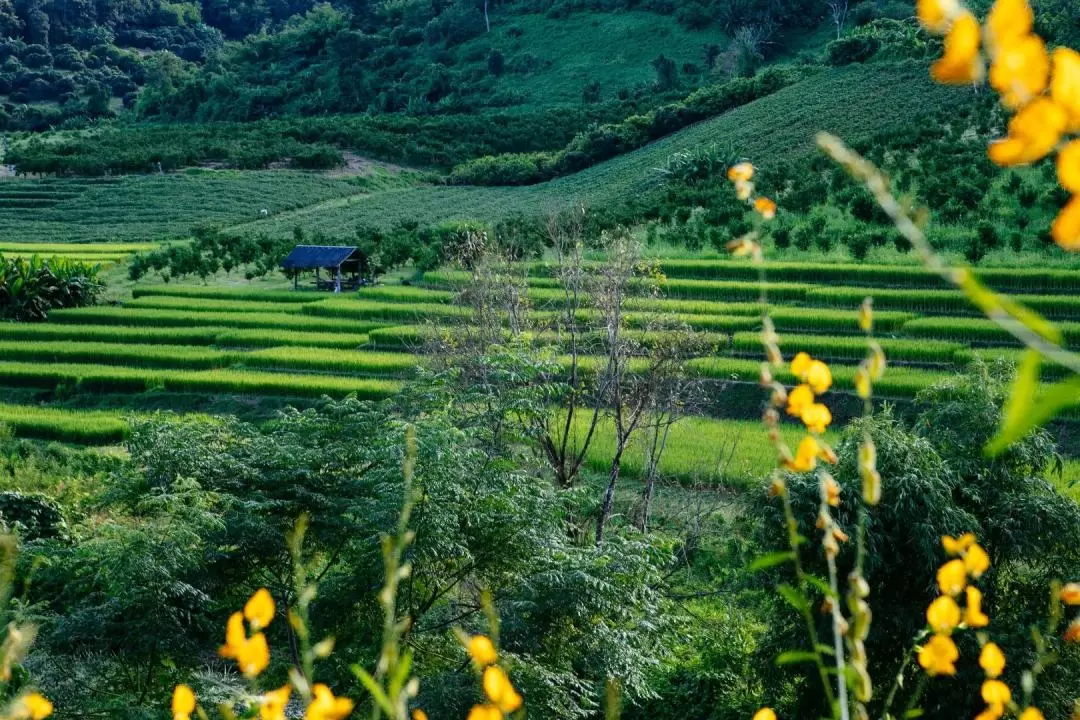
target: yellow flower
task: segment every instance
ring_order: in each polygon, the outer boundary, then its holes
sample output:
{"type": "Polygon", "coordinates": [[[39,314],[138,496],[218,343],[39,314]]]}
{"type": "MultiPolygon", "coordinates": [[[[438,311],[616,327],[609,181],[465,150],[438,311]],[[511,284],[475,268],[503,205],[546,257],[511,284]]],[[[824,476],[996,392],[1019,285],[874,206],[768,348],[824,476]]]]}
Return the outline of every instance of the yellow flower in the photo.
{"type": "Polygon", "coordinates": [[[1060,185],[1071,193],[1080,193],[1080,140],[1074,140],[1066,145],[1058,152],[1057,161],[1057,172],[1060,185]]]}
{"type": "Polygon", "coordinates": [[[820,447],[818,455],[819,459],[830,464],[837,464],[838,458],[834,450],[827,444],[823,443],[819,443],[820,447]]]}
{"type": "Polygon", "coordinates": [[[268,590],[260,587],[251,597],[244,606],[244,616],[250,624],[253,631],[258,631],[268,626],[274,617],[275,609],[274,602],[268,590]]]}
{"type": "Polygon", "coordinates": [[[1059,246],[1068,251],[1080,250],[1080,195],[1073,197],[1059,213],[1052,226],[1052,237],[1059,246]]]}
{"type": "Polygon", "coordinates": [[[828,407],[820,403],[814,403],[802,409],[801,418],[809,431],[820,434],[825,432],[826,428],[832,423],[832,417],[828,407]]]}
{"type": "Polygon", "coordinates": [[[40,693],[30,692],[17,700],[13,705],[10,717],[14,720],[43,720],[53,714],[54,707],[52,703],[40,693]]]}
{"type": "Polygon", "coordinates": [[[771,220],[775,218],[777,207],[777,203],[769,198],[760,197],[755,200],[754,205],[756,211],[766,220],[771,220]]]}
{"type": "Polygon", "coordinates": [[[196,701],[195,694],[189,686],[182,684],[178,684],[174,689],[171,704],[171,709],[174,720],[188,720],[195,709],[196,705],[196,701]]]}
{"type": "Polygon", "coordinates": [[[984,627],[989,624],[989,617],[981,610],[982,594],[978,588],[969,585],[966,589],[966,603],[964,621],[967,626],[971,628],[979,628],[984,627]]]}
{"type": "Polygon", "coordinates": [[[1008,137],[991,143],[988,151],[990,159],[997,164],[1005,166],[1029,164],[1038,161],[1050,153],[1058,142],[1067,124],[1068,117],[1063,107],[1048,98],[1040,97],[1023,107],[1010,121],[1008,128],[1008,137]]]}
{"type": "Polygon", "coordinates": [[[482,705],[474,705],[467,716],[467,720],[503,720],[503,713],[495,706],[488,704],[482,705]]]}
{"type": "Polygon", "coordinates": [[[507,675],[503,669],[495,665],[490,665],[484,671],[482,680],[485,693],[492,704],[496,706],[504,713],[511,713],[522,706],[522,698],[513,687],[507,675]]]}
{"type": "Polygon", "coordinates": [[[946,563],[938,570],[937,579],[940,590],[944,595],[955,596],[962,592],[966,586],[967,574],[964,561],[957,559],[946,563]]]}
{"type": "Polygon", "coordinates": [[[1008,45],[1029,34],[1032,30],[1034,17],[1031,9],[1026,0],[997,0],[987,17],[987,25],[988,43],[997,48],[1008,45]]]}
{"type": "Polygon", "coordinates": [[[1066,643],[1073,643],[1080,644],[1080,617],[1076,617],[1066,629],[1063,638],[1066,643]]]}
{"type": "Polygon", "coordinates": [[[353,701],[347,698],[336,698],[328,686],[322,683],[313,685],[313,698],[307,708],[305,714],[305,720],[341,720],[350,714],[354,705],[353,701]]]}
{"type": "Polygon", "coordinates": [[[268,666],[270,657],[268,645],[264,634],[260,632],[254,635],[244,643],[244,645],[237,649],[236,661],[242,674],[249,679],[256,677],[268,666]]]}
{"type": "Polygon", "coordinates": [[[816,462],[820,447],[816,440],[811,436],[806,436],[800,443],[794,458],[789,460],[784,460],[783,466],[788,470],[795,472],[808,472],[812,470],[816,467],[816,462]]]}
{"type": "Polygon", "coordinates": [[[484,666],[494,663],[497,659],[497,653],[493,643],[487,636],[481,635],[471,636],[468,642],[468,653],[477,664],[484,666]]]}
{"type": "Polygon", "coordinates": [[[960,11],[959,3],[955,0],[917,0],[917,15],[920,22],[929,32],[940,35],[946,32],[952,20],[960,11]]]}
{"type": "Polygon", "coordinates": [[[758,710],[754,715],[752,720],[777,720],[776,713],[770,707],[765,707],[758,710]]]}
{"type": "Polygon", "coordinates": [[[754,186],[752,183],[745,181],[739,180],[735,182],[736,197],[741,201],[747,201],[753,194],[754,190],[754,186]]]}
{"type": "Polygon", "coordinates": [[[1073,582],[1065,585],[1060,592],[1059,597],[1062,602],[1067,605],[1080,605],[1080,583],[1073,582]]]}
{"type": "Polygon", "coordinates": [[[287,684],[277,689],[267,692],[262,696],[259,708],[259,714],[260,720],[285,720],[285,709],[289,701],[291,693],[291,686],[287,684]]]}
{"type": "Polygon", "coordinates": [[[950,637],[942,635],[934,635],[919,649],[918,658],[919,663],[930,676],[945,675],[954,675],[956,671],[955,663],[959,657],[958,649],[950,637]]]}
{"type": "Polygon", "coordinates": [[[996,55],[990,69],[990,84],[1000,93],[1003,104],[1010,109],[1015,109],[1025,104],[1045,90],[1049,82],[1050,68],[1050,59],[1043,41],[1036,35],[1031,34],[1015,39],[1002,47],[996,55]]]}
{"type": "Polygon", "coordinates": [[[412,720],[429,720],[426,712],[418,708],[411,711],[411,716],[412,720]]]}
{"type": "Polygon", "coordinates": [[[835,508],[839,506],[840,502],[841,489],[835,480],[831,475],[826,475],[822,484],[824,501],[830,506],[835,508]]]}
{"type": "Polygon", "coordinates": [[[983,648],[980,654],[979,660],[979,664],[986,674],[988,678],[994,679],[999,677],[1002,673],[1006,664],[1006,659],[999,646],[992,642],[988,642],[983,648]]]}
{"type": "Polygon", "coordinates": [[[981,30],[977,19],[970,12],[964,11],[956,19],[944,40],[944,56],[930,67],[931,78],[941,83],[962,85],[976,82],[982,77],[983,67],[979,53],[981,30]]]}
{"type": "Polygon", "coordinates": [[[227,622],[225,644],[219,649],[219,653],[222,657],[235,659],[239,650],[247,641],[246,633],[244,627],[242,613],[236,612],[231,615],[227,622]]]}
{"type": "Polygon", "coordinates": [[[1003,706],[1009,703],[1012,699],[1011,692],[1007,685],[999,680],[993,679],[989,679],[984,682],[981,689],[981,695],[984,701],[990,706],[999,705],[1003,706]]]}
{"type": "Polygon", "coordinates": [[[983,711],[976,716],[975,720],[997,720],[1004,715],[1004,705],[990,705],[983,711]]]}
{"type": "Polygon", "coordinates": [[[803,410],[814,403],[814,394],[809,385],[804,384],[796,387],[788,394],[787,413],[795,417],[801,417],[803,410]]]}
{"type": "Polygon", "coordinates": [[[754,172],[754,168],[752,164],[748,162],[743,162],[732,166],[728,170],[728,179],[733,182],[748,182],[753,178],[754,172]]]}
{"type": "Polygon", "coordinates": [[[1067,48],[1057,48],[1052,55],[1052,67],[1051,96],[1055,104],[1061,107],[1067,114],[1067,132],[1080,132],[1080,52],[1067,48]]]}
{"type": "Polygon", "coordinates": [[[830,369],[825,363],[818,360],[813,360],[807,368],[805,375],[805,381],[813,390],[818,395],[825,393],[832,384],[832,377],[830,369]]]}
{"type": "Polygon", "coordinates": [[[854,383],[858,396],[863,399],[867,399],[871,397],[872,393],[872,385],[869,372],[864,366],[860,366],[856,371],[854,383]]]}
{"type": "Polygon", "coordinates": [[[861,330],[868,333],[873,330],[873,312],[872,297],[866,297],[860,307],[858,315],[858,325],[861,330]]]}
{"type": "Polygon", "coordinates": [[[966,533],[958,538],[954,538],[950,536],[942,536],[942,543],[946,553],[951,556],[961,555],[976,542],[976,536],[972,533],[966,533]]]}
{"type": "Polygon", "coordinates": [[[928,623],[935,634],[948,635],[959,625],[961,618],[961,609],[953,598],[946,595],[937,597],[929,606],[926,613],[928,623]]]}
{"type": "Polygon", "coordinates": [[[964,564],[967,571],[973,578],[979,578],[990,568],[990,559],[988,555],[982,547],[976,543],[972,545],[967,550],[964,556],[964,564]]]}
{"type": "Polygon", "coordinates": [[[791,373],[798,378],[802,379],[805,375],[812,361],[811,356],[805,352],[799,352],[793,359],[791,365],[791,373]]]}
{"type": "Polygon", "coordinates": [[[1039,709],[1033,706],[1030,706],[1021,713],[1019,720],[1045,720],[1044,715],[1039,709]]]}

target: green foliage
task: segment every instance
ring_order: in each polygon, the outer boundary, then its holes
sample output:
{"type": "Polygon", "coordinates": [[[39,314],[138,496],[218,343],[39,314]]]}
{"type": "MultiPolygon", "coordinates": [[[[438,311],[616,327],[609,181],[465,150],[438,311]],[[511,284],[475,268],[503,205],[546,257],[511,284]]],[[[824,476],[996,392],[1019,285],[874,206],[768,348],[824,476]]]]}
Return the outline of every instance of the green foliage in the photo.
{"type": "MultiPolygon", "coordinates": [[[[925,625],[925,608],[933,596],[933,575],[945,558],[939,537],[973,531],[992,557],[992,571],[979,583],[984,592],[984,610],[991,616],[993,639],[1001,645],[1009,659],[1005,680],[1014,685],[1035,654],[1027,628],[1043,623],[1050,582],[1077,567],[1076,540],[1080,535],[1080,505],[1060,495],[1043,479],[1047,466],[1055,460],[1054,446],[1047,432],[1036,431],[993,460],[981,452],[996,429],[1010,374],[1005,367],[981,365],[969,375],[940,382],[919,394],[916,405],[920,413],[909,427],[888,411],[851,425],[836,449],[841,460],[834,473],[842,488],[842,503],[835,516],[842,527],[854,527],[861,485],[857,464],[858,448],[865,432],[874,439],[884,492],[881,504],[868,512],[866,577],[872,589],[874,620],[867,648],[878,689],[884,688],[899,671],[907,674],[905,688],[919,668],[900,667],[901,657],[925,625]]],[[[1049,713],[1068,716],[1067,686],[1080,672],[1075,654],[1065,654],[1055,673],[1041,678],[1034,700],[1049,713]]],[[[966,663],[956,683],[935,683],[921,700],[929,713],[945,712],[975,694],[983,674],[966,663]]],[[[820,498],[817,478],[810,475],[789,478],[789,487],[801,534],[811,538],[820,498]]],[[[784,612],[774,623],[769,649],[790,647],[796,621],[784,612]]],[[[758,510],[769,518],[763,525],[773,547],[781,542],[782,520],[774,503],[758,510]]],[[[821,699],[814,693],[800,693],[798,713],[815,711],[821,699]]],[[[824,560],[807,550],[803,556],[811,571],[824,574],[824,560]]],[[[973,637],[961,640],[961,657],[974,657],[978,650],[973,637]]],[[[846,548],[839,558],[841,574],[853,563],[854,548],[846,548]]],[[[885,693],[875,692],[879,704],[885,693]]]]}
{"type": "Polygon", "coordinates": [[[52,310],[59,308],[76,308],[93,304],[104,289],[104,284],[98,279],[99,267],[61,258],[43,259],[35,255],[29,259],[5,257],[0,253],[0,318],[24,322],[44,320],[52,310]]]}

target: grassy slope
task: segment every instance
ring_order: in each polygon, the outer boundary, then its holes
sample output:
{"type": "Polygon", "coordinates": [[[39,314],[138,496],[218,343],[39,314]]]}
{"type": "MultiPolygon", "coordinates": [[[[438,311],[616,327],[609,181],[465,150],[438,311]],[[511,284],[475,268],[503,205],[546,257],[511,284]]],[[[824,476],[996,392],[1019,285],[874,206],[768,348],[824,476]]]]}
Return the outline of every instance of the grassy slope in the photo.
{"type": "Polygon", "coordinates": [[[456,187],[429,187],[392,190],[361,198],[345,206],[298,210],[242,226],[244,232],[286,233],[296,224],[331,234],[347,234],[360,222],[388,225],[405,217],[425,223],[451,219],[496,218],[515,212],[536,213],[582,201],[598,206],[632,197],[656,185],[656,168],[663,166],[672,153],[711,144],[728,147],[758,163],[788,159],[814,152],[814,134],[825,129],[852,141],[889,126],[912,123],[922,113],[940,104],[960,101],[967,91],[936,86],[927,79],[925,68],[917,64],[854,66],[828,71],[712,120],[706,121],[633,152],[571,176],[530,187],[514,188],[456,187]]]}
{"type": "Polygon", "coordinates": [[[296,225],[338,236],[352,235],[359,222],[387,225],[406,218],[426,223],[452,219],[494,219],[514,212],[541,213],[581,200],[597,207],[631,198],[655,186],[656,172],[673,152],[713,144],[728,147],[758,163],[812,153],[814,133],[824,128],[852,141],[882,127],[916,121],[920,112],[961,99],[966,91],[931,85],[922,66],[909,64],[854,66],[827,71],[763,99],[670,136],[641,149],[577,174],[532,187],[510,188],[410,186],[410,178],[379,176],[362,180],[336,179],[317,174],[288,171],[230,172],[190,172],[164,176],[130,177],[110,182],[66,181],[12,181],[0,184],[0,197],[38,189],[54,195],[44,208],[0,208],[0,234],[9,241],[75,241],[114,240],[131,242],[183,237],[196,222],[211,221],[249,233],[289,234],[296,225]],[[264,208],[271,217],[259,219],[264,208]]]}
{"type": "MultiPolygon", "coordinates": [[[[527,74],[504,73],[496,85],[496,91],[522,96],[526,101],[519,109],[530,110],[552,105],[580,105],[583,87],[594,81],[600,84],[603,98],[608,99],[621,88],[629,89],[656,79],[651,63],[660,53],[674,60],[680,71],[684,63],[693,63],[700,68],[704,65],[703,46],[707,44],[727,45],[728,38],[716,27],[693,31],[682,26],[672,17],[637,11],[613,13],[576,12],[562,19],[552,19],[540,14],[500,16],[497,12],[492,15],[492,32],[462,45],[458,54],[467,56],[485,54],[489,46],[502,52],[509,67],[528,53],[537,59],[536,68],[527,74]]],[[[694,85],[697,77],[689,79],[694,85]]]]}

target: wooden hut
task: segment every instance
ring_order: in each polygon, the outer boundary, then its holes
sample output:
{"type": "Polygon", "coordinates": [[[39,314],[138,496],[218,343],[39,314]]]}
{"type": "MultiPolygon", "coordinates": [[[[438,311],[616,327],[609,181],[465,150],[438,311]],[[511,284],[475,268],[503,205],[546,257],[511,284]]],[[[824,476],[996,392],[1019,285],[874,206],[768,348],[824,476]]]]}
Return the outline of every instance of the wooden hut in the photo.
{"type": "Polygon", "coordinates": [[[281,262],[282,269],[294,276],[294,288],[297,288],[300,274],[306,271],[314,271],[316,288],[339,292],[343,288],[358,288],[368,271],[367,257],[355,246],[323,246],[299,245],[281,262]],[[327,276],[325,280],[321,277],[321,270],[327,270],[327,276]]]}

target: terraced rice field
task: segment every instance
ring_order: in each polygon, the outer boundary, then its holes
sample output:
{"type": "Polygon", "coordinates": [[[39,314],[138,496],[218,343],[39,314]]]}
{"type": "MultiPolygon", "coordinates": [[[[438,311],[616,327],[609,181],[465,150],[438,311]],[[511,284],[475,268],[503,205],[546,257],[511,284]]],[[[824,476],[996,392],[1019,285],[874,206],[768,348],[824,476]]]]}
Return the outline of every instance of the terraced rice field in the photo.
{"type": "MultiPolygon", "coordinates": [[[[84,415],[55,406],[66,398],[101,395],[113,398],[161,392],[206,396],[313,398],[352,394],[373,399],[394,395],[422,361],[421,355],[436,326],[468,322],[469,310],[453,302],[466,277],[456,272],[433,272],[412,286],[387,285],[347,295],[175,284],[138,286],[124,305],[55,311],[45,324],[0,324],[0,384],[36,393],[37,406],[0,406],[0,422],[25,435],[88,443],[114,442],[124,436],[127,415],[122,411],[84,415]]],[[[935,278],[913,268],[855,266],[833,273],[828,266],[776,265],[766,291],[786,355],[802,349],[833,364],[836,394],[852,394],[855,366],[866,354],[866,341],[856,329],[856,307],[867,294],[875,297],[876,334],[891,364],[876,394],[900,402],[962,370],[975,359],[1015,361],[1020,350],[990,322],[975,317],[953,291],[942,288],[935,278]]],[[[703,379],[755,385],[761,364],[759,287],[747,274],[748,266],[728,261],[669,261],[663,298],[638,294],[627,301],[629,330],[648,348],[660,326],[685,325],[697,330],[707,349],[689,365],[703,379]]],[[[756,407],[750,407],[744,421],[690,418],[674,436],[666,474],[687,481],[743,483],[756,473],[751,440],[724,462],[725,442],[755,424],[756,407]]],[[[1053,317],[1068,345],[1080,348],[1080,272],[1009,272],[986,272],[988,282],[1010,288],[1028,304],[1053,317]]],[[[530,277],[530,294],[537,320],[557,311],[562,298],[545,266],[536,264],[530,277]]],[[[590,463],[602,465],[607,431],[604,427],[590,463]]],[[[1053,368],[1046,370],[1044,383],[1054,380],[1053,368]]],[[[540,333],[553,344],[558,338],[540,333]]]]}
{"type": "Polygon", "coordinates": [[[46,258],[60,258],[92,264],[107,265],[126,262],[135,253],[153,250],[157,245],[153,243],[68,243],[0,242],[0,255],[9,257],[28,258],[35,256],[46,258]]]}

